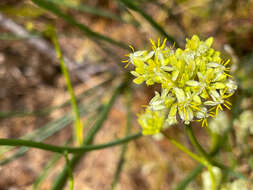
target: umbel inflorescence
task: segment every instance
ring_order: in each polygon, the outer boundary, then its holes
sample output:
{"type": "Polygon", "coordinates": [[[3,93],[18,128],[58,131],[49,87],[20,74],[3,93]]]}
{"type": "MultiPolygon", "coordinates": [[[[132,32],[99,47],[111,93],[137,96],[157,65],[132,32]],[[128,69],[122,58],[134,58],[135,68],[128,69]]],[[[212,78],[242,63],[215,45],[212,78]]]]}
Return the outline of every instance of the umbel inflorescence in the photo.
{"type": "Polygon", "coordinates": [[[207,125],[207,117],[213,117],[218,114],[219,110],[223,110],[223,107],[230,109],[231,103],[227,100],[234,93],[237,88],[236,83],[228,73],[231,70],[228,68],[229,60],[223,61],[220,56],[220,52],[214,50],[211,46],[213,42],[212,36],[203,42],[195,34],[191,39],[186,39],[186,44],[185,49],[176,49],[166,46],[166,38],[161,45],[159,38],[157,44],[151,40],[152,46],[152,50],[134,51],[128,55],[129,59],[127,61],[135,66],[135,70],[130,72],[136,77],[133,82],[140,84],[144,82],[148,85],[152,85],[156,83],[161,84],[161,93],[155,91],[155,95],[151,100],[146,108],[145,112],[139,115],[138,122],[142,126],[144,135],[150,135],[158,133],[163,129],[167,127],[178,123],[180,118],[186,125],[193,121],[201,121],[203,126],[207,125]]]}

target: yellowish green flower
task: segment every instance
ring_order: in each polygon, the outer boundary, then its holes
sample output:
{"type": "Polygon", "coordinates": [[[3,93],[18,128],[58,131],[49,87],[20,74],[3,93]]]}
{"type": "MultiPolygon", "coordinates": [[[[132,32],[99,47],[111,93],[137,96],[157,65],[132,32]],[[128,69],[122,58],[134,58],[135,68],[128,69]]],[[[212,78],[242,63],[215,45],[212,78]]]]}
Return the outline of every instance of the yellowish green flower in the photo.
{"type": "Polygon", "coordinates": [[[229,68],[230,60],[223,61],[220,56],[220,52],[216,51],[212,48],[213,38],[211,37],[204,41],[201,41],[198,36],[194,35],[191,39],[186,39],[186,44],[185,49],[176,48],[166,46],[166,38],[161,45],[159,38],[157,43],[151,40],[152,50],[134,51],[131,45],[133,52],[128,55],[127,65],[132,64],[135,68],[131,73],[136,77],[133,82],[140,84],[144,82],[148,85],[152,85],[156,83],[161,84],[161,93],[155,91],[155,95],[151,100],[144,113],[139,115],[139,122],[143,129],[143,135],[150,135],[158,133],[165,127],[177,124],[181,119],[186,125],[193,121],[198,121],[202,122],[202,126],[207,126],[207,118],[216,116],[219,111],[226,107],[230,109],[231,104],[227,99],[233,95],[237,87],[236,83],[229,74],[229,68]]]}

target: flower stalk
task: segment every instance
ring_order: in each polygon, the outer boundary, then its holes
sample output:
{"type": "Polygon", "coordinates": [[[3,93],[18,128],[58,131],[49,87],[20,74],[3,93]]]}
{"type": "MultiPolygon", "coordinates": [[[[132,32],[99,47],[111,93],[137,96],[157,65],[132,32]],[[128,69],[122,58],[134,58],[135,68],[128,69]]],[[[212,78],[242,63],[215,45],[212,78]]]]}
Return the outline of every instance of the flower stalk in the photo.
{"type": "Polygon", "coordinates": [[[207,168],[210,174],[210,176],[212,184],[212,190],[216,190],[216,188],[215,177],[213,173],[212,168],[213,167],[211,158],[202,147],[198,142],[196,138],[192,129],[191,125],[190,124],[185,126],[186,132],[187,135],[190,140],[190,141],[194,147],[202,157],[203,158],[204,158],[207,163],[207,168]]]}
{"type": "MultiPolygon", "coordinates": [[[[212,165],[205,157],[201,156],[198,155],[194,153],[173,138],[169,136],[164,132],[161,133],[167,138],[165,139],[167,139],[174,145],[183,152],[185,153],[193,159],[195,160],[206,167],[208,170],[210,174],[212,185],[212,190],[216,190],[216,186],[215,179],[212,169],[213,166],[212,165]]],[[[193,145],[196,149],[195,145],[196,145],[195,142],[193,145]]]]}
{"type": "Polygon", "coordinates": [[[176,140],[173,138],[169,136],[164,132],[161,133],[166,137],[167,141],[168,140],[179,149],[183,152],[185,153],[193,159],[205,166],[207,167],[208,166],[208,162],[204,159],[196,154],[192,152],[187,148],[180,143],[176,140]]]}

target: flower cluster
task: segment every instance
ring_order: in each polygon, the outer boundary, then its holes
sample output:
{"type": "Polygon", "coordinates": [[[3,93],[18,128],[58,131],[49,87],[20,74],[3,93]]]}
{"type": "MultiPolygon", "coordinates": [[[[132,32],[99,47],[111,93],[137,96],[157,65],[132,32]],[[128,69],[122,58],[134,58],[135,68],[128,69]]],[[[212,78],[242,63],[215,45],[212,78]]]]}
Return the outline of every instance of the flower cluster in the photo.
{"type": "Polygon", "coordinates": [[[135,76],[134,83],[139,84],[145,82],[148,86],[157,83],[161,85],[161,93],[155,91],[155,95],[151,100],[144,113],[140,114],[138,120],[143,129],[143,135],[151,135],[159,132],[164,128],[178,123],[179,117],[186,125],[195,120],[202,122],[202,126],[207,125],[207,118],[215,116],[219,110],[223,110],[223,106],[230,109],[231,103],[227,100],[234,93],[237,88],[236,84],[232,77],[228,74],[229,70],[228,66],[229,60],[223,62],[220,56],[220,52],[214,50],[211,46],[213,42],[212,36],[205,41],[201,41],[195,34],[191,39],[186,39],[186,45],[184,50],[179,48],[175,50],[173,47],[166,47],[166,38],[161,44],[159,38],[157,44],[151,40],[152,46],[152,50],[134,51],[128,55],[129,58],[126,62],[135,66],[135,70],[130,72],[135,76]]]}

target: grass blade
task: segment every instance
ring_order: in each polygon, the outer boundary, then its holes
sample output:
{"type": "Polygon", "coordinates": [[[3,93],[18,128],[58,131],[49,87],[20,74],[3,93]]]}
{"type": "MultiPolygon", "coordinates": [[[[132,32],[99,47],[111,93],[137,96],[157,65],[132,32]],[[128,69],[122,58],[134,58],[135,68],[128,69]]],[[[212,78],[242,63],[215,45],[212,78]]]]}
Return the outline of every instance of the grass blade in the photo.
{"type": "MultiPolygon", "coordinates": [[[[65,127],[73,121],[71,114],[65,114],[64,116],[60,117],[60,118],[50,122],[42,127],[38,129],[36,129],[30,133],[20,137],[21,139],[32,140],[41,141],[57,132],[58,131],[65,127]]],[[[108,79],[110,80],[105,81],[100,84],[85,91],[78,96],[78,100],[80,101],[85,97],[98,92],[98,88],[106,84],[110,83],[112,79],[108,79]]],[[[81,105],[80,107],[80,111],[82,116],[86,114],[91,111],[96,111],[100,109],[101,105],[97,104],[89,105],[91,104],[86,104],[88,105],[81,105]]],[[[70,104],[68,100],[61,105],[54,107],[43,109],[38,111],[38,112],[42,111],[43,113],[47,111],[52,111],[58,108],[58,107],[62,107],[66,106],[70,104]]],[[[97,96],[93,97],[91,97],[93,98],[86,101],[92,101],[97,100],[95,102],[97,103],[100,98],[104,95],[103,92],[99,92],[97,96]]],[[[10,147],[1,147],[0,150],[0,156],[10,150],[14,148],[10,147]]],[[[32,114],[35,112],[30,112],[28,114],[32,114]]],[[[18,112],[19,115],[23,112],[18,112]]],[[[12,113],[10,112],[3,112],[6,113],[12,113]]],[[[1,166],[1,162],[0,160],[0,164],[1,166]]]]}
{"type": "MultiPolygon", "coordinates": [[[[119,161],[118,162],[117,167],[115,172],[113,181],[110,189],[113,190],[114,190],[117,184],[120,177],[120,174],[122,170],[123,165],[125,161],[125,154],[127,150],[127,143],[126,143],[122,145],[122,148],[119,161]]],[[[131,93],[129,89],[126,89],[125,95],[126,97],[127,116],[126,130],[125,135],[127,137],[129,135],[131,128],[131,104],[132,100],[131,93]]]]}
{"type": "Polygon", "coordinates": [[[4,33],[0,34],[0,40],[7,41],[11,41],[26,40],[32,38],[37,38],[40,36],[36,35],[32,35],[29,37],[22,37],[8,33],[4,33]]]}
{"type": "MultiPolygon", "coordinates": [[[[67,114],[62,117],[56,120],[49,123],[43,127],[42,127],[23,137],[21,138],[28,139],[32,139],[38,141],[42,141],[47,138],[51,136],[57,132],[70,124],[73,120],[72,114],[67,114]]],[[[10,162],[19,157],[29,150],[29,148],[25,147],[21,147],[16,154],[6,159],[0,161],[0,166],[10,162]]],[[[89,107],[83,108],[81,106],[80,113],[82,116],[86,114],[87,114],[88,110],[90,111],[93,109],[99,109],[100,106],[98,106],[94,105],[89,107]]],[[[13,149],[13,147],[6,147],[3,149],[2,147],[0,154],[4,154],[4,153],[13,149]]]]}
{"type": "Polygon", "coordinates": [[[35,190],[39,189],[39,187],[42,182],[47,176],[52,168],[54,167],[57,162],[62,156],[61,154],[54,154],[50,160],[49,160],[47,164],[44,168],[41,173],[36,179],[33,185],[33,190],[35,190]]]}
{"type": "Polygon", "coordinates": [[[115,20],[123,21],[120,17],[120,16],[113,13],[109,11],[95,7],[84,4],[76,4],[68,0],[46,0],[52,2],[60,6],[63,6],[74,9],[78,11],[88,13],[90,14],[99,16],[115,20]]]}
{"type": "Polygon", "coordinates": [[[63,19],[67,22],[74,26],[78,27],[85,35],[94,39],[98,39],[112,44],[122,48],[125,49],[129,49],[127,45],[122,42],[117,41],[109,37],[103,35],[99,33],[93,31],[88,27],[86,25],[82,24],[77,21],[71,16],[64,13],[57,7],[52,3],[45,0],[33,0],[31,1],[40,7],[45,9],[51,12],[59,17],[63,19]]]}
{"type": "MultiPolygon", "coordinates": [[[[96,134],[102,126],[108,115],[110,110],[112,107],[117,97],[124,87],[125,89],[126,83],[123,83],[116,89],[108,103],[101,112],[98,119],[88,133],[85,139],[84,138],[83,146],[90,145],[93,141],[94,138],[96,134]]],[[[65,186],[67,177],[67,167],[65,166],[63,170],[59,175],[55,181],[54,186],[53,184],[52,190],[61,190],[65,186]]],[[[84,153],[82,154],[78,154],[73,157],[70,161],[71,168],[74,170],[76,165],[77,165],[82,157],[83,157],[84,153]]]]}
{"type": "Polygon", "coordinates": [[[167,38],[167,40],[171,42],[172,44],[174,43],[178,44],[176,39],[166,33],[166,32],[157,22],[153,20],[153,18],[144,11],[137,5],[132,1],[130,0],[120,0],[124,5],[133,10],[137,12],[150,23],[150,25],[156,29],[160,34],[167,38]]]}
{"type": "Polygon", "coordinates": [[[73,178],[72,170],[68,156],[67,150],[66,152],[65,150],[64,154],[66,162],[67,169],[68,171],[69,181],[70,185],[69,186],[69,190],[73,190],[74,186],[74,176],[73,178]]]}
{"type": "Polygon", "coordinates": [[[76,99],[74,93],[73,89],[69,75],[68,70],[65,64],[60,47],[56,34],[56,32],[54,28],[53,27],[50,31],[50,36],[54,44],[58,59],[59,59],[61,70],[65,79],[67,87],[68,92],[70,96],[71,104],[75,119],[74,120],[74,125],[75,125],[74,130],[73,137],[74,135],[74,140],[77,145],[81,145],[83,140],[83,125],[81,120],[80,115],[78,108],[76,99]]]}
{"type": "Polygon", "coordinates": [[[190,172],[191,173],[187,175],[184,179],[184,180],[179,183],[176,188],[172,189],[175,190],[184,190],[193,179],[197,177],[199,173],[203,170],[204,166],[203,166],[199,164],[195,169],[190,172]]]}

